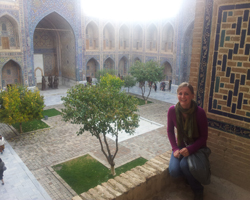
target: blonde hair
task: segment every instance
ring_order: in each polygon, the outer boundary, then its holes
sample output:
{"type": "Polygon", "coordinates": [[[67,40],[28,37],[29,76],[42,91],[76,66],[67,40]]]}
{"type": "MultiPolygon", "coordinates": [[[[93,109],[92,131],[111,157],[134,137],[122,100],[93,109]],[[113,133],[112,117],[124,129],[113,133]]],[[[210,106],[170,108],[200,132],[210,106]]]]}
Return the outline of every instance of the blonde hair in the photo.
{"type": "Polygon", "coordinates": [[[183,82],[178,86],[177,91],[178,92],[180,88],[187,87],[188,87],[192,94],[194,94],[194,90],[192,85],[187,82],[183,82]]]}

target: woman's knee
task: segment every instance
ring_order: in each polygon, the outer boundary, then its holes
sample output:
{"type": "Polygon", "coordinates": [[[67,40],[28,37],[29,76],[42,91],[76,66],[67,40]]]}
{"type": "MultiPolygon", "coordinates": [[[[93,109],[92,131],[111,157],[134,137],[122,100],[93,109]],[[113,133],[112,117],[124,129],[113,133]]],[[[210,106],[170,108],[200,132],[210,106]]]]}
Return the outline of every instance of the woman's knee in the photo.
{"type": "Polygon", "coordinates": [[[186,173],[184,172],[189,171],[189,165],[188,167],[187,157],[185,157],[181,160],[180,165],[180,167],[183,173],[186,173]]]}
{"type": "Polygon", "coordinates": [[[170,176],[176,178],[182,176],[182,174],[180,170],[180,168],[171,168],[173,169],[169,168],[169,172],[170,176]]]}

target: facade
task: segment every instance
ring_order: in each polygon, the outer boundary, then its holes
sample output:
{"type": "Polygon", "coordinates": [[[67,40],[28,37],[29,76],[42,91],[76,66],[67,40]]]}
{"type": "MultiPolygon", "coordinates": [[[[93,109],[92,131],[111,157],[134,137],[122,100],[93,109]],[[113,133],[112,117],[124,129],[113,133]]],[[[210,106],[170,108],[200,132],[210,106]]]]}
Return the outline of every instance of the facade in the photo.
{"type": "Polygon", "coordinates": [[[178,16],[169,19],[145,22],[128,22],[105,20],[86,16],[81,9],[84,7],[84,1],[78,0],[2,0],[0,3],[0,59],[1,89],[7,85],[17,83],[31,86],[35,86],[41,82],[42,76],[59,76],[59,85],[72,85],[89,77],[94,78],[97,70],[107,68],[116,70],[118,75],[123,76],[127,74],[131,65],[137,60],[144,62],[154,60],[165,66],[165,81],[172,80],[172,84],[178,84],[183,81],[188,81],[190,72],[190,67],[192,44],[192,37],[194,22],[195,4],[195,0],[190,0],[183,5],[178,16]]]}

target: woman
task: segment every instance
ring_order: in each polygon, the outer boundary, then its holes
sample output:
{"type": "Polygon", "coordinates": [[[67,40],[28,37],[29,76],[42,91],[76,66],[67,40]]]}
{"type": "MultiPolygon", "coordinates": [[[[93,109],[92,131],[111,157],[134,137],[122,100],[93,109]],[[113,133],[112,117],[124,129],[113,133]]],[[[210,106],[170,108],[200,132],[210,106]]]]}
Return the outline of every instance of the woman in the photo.
{"type": "Polygon", "coordinates": [[[5,165],[1,158],[0,159],[0,178],[2,181],[2,185],[4,185],[3,176],[4,169],[5,165]]]}
{"type": "Polygon", "coordinates": [[[172,153],[169,166],[169,172],[172,177],[184,176],[191,187],[194,193],[194,200],[203,200],[203,186],[192,175],[189,170],[187,159],[188,156],[194,153],[202,147],[205,147],[208,135],[208,129],[207,118],[205,112],[202,108],[198,106],[194,100],[194,91],[192,86],[188,82],[184,82],[179,85],[177,90],[178,102],[175,106],[171,106],[168,111],[168,125],[167,127],[168,137],[172,147],[172,153]],[[174,127],[178,128],[177,129],[177,140],[174,132],[174,127]]]}

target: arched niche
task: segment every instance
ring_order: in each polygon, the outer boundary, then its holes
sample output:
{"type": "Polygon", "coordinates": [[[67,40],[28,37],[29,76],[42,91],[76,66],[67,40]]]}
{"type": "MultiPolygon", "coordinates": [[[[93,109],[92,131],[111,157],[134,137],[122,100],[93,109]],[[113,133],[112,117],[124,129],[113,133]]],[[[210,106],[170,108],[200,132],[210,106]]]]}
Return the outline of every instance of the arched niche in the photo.
{"type": "Polygon", "coordinates": [[[135,58],[133,63],[135,63],[137,61],[142,62],[140,58],[137,57],[135,58]]]}
{"type": "Polygon", "coordinates": [[[114,63],[113,59],[111,59],[110,57],[105,60],[103,68],[106,69],[115,70],[115,61],[114,63]]]}
{"type": "Polygon", "coordinates": [[[128,73],[128,66],[129,68],[128,63],[128,59],[124,56],[120,59],[119,64],[118,71],[118,75],[123,76],[127,75],[128,73]]]}
{"type": "Polygon", "coordinates": [[[44,72],[44,77],[53,76],[59,76],[59,84],[61,84],[67,80],[76,80],[76,63],[75,56],[76,58],[75,40],[75,36],[72,28],[70,24],[62,16],[55,12],[52,12],[43,18],[37,25],[35,29],[33,38],[34,52],[34,58],[37,56],[41,57],[42,62],[37,62],[34,59],[34,68],[40,67],[44,72]]]}
{"type": "Polygon", "coordinates": [[[142,42],[143,34],[142,27],[138,25],[136,26],[135,27],[133,31],[133,49],[138,50],[142,50],[142,42]]]}
{"type": "Polygon", "coordinates": [[[9,60],[2,68],[2,87],[6,87],[8,83],[9,84],[22,84],[22,71],[20,65],[16,62],[12,60],[9,60]]]}
{"type": "Polygon", "coordinates": [[[86,50],[98,50],[99,48],[99,30],[97,25],[92,21],[86,26],[86,50]]]}
{"type": "Polygon", "coordinates": [[[146,50],[149,51],[157,51],[157,29],[155,25],[153,24],[152,24],[148,27],[147,31],[146,46],[146,50]]]}
{"type": "Polygon", "coordinates": [[[121,27],[119,31],[119,49],[121,50],[125,50],[129,48],[129,30],[127,26],[125,25],[121,26],[121,27]]]}
{"type": "Polygon", "coordinates": [[[164,75],[164,81],[167,81],[172,80],[172,67],[170,63],[166,61],[163,63],[164,69],[164,73],[165,77],[164,75]]]}
{"type": "Polygon", "coordinates": [[[107,24],[106,24],[103,30],[103,49],[106,50],[110,50],[115,49],[115,31],[113,26],[109,23],[107,24]]]}
{"type": "Polygon", "coordinates": [[[194,23],[193,21],[188,27],[186,31],[185,32],[183,39],[183,51],[181,67],[181,76],[180,78],[181,82],[187,82],[189,81],[190,73],[190,67],[192,51],[193,33],[194,23]]]}
{"type": "Polygon", "coordinates": [[[0,16],[0,50],[7,50],[20,49],[19,37],[18,24],[14,18],[7,14],[0,16]]]}
{"type": "Polygon", "coordinates": [[[87,63],[86,68],[86,77],[96,78],[96,73],[99,68],[99,64],[97,60],[95,58],[91,58],[87,63]]]}
{"type": "Polygon", "coordinates": [[[164,52],[171,52],[171,53],[173,52],[173,48],[174,34],[174,30],[171,24],[169,23],[168,23],[163,27],[162,34],[161,51],[164,52]]]}

